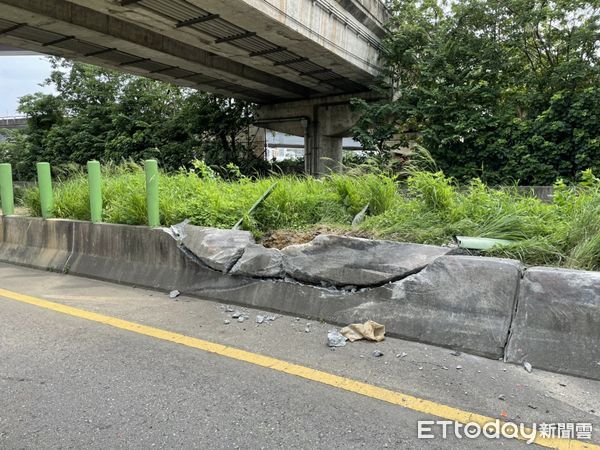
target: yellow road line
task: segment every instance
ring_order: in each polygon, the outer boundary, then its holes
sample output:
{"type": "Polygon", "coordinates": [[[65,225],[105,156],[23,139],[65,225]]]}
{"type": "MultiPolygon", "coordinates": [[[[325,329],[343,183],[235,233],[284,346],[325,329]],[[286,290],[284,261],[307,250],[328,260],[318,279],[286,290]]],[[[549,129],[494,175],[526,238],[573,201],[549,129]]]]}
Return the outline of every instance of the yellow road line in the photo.
{"type": "MultiPolygon", "coordinates": [[[[76,308],[7,290],[0,289],[0,296],[24,303],[124,330],[175,343],[295,376],[357,394],[376,399],[411,410],[464,424],[473,422],[483,426],[498,419],[473,413],[366,383],[270,357],[164,330],[76,308]]],[[[574,450],[583,449],[600,450],[600,446],[588,442],[566,439],[536,437],[534,442],[543,447],[574,450]]],[[[525,436],[518,436],[519,440],[526,440],[525,436]]]]}

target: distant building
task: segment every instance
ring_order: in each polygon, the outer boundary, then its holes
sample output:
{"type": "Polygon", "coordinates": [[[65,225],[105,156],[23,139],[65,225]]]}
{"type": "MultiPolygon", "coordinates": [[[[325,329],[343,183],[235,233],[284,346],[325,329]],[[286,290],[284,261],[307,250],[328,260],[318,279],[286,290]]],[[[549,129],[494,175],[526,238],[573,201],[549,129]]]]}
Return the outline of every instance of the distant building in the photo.
{"type": "MultiPolygon", "coordinates": [[[[266,130],[266,144],[265,159],[280,161],[302,158],[304,157],[304,138],[266,130]]],[[[361,144],[350,138],[343,138],[343,144],[344,150],[357,151],[362,150],[361,144]]]]}

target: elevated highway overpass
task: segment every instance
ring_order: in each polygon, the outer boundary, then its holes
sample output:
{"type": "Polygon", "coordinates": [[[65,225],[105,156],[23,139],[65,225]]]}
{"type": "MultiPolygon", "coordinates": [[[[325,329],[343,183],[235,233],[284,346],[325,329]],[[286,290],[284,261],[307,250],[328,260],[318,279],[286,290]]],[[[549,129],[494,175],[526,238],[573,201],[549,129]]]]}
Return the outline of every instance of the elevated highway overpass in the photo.
{"type": "Polygon", "coordinates": [[[261,126],[306,137],[307,171],[321,174],[341,158],[342,138],[347,135],[356,118],[349,108],[349,99],[356,96],[370,97],[369,87],[378,73],[380,40],[384,34],[387,10],[380,0],[13,0],[0,0],[0,45],[64,57],[254,102],[260,105],[259,118],[261,126]]]}
{"type": "Polygon", "coordinates": [[[0,129],[16,129],[25,128],[27,125],[27,116],[9,116],[7,117],[0,117],[0,129]]]}

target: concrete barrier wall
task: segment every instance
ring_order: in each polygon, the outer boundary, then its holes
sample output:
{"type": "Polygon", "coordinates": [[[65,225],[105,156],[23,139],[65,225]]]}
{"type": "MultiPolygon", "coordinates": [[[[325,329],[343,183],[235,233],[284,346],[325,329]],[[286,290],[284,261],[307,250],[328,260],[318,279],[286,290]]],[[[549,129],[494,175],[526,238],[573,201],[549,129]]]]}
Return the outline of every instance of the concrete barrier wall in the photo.
{"type": "Polygon", "coordinates": [[[3,217],[0,223],[0,235],[2,244],[0,248],[0,260],[16,264],[56,271],[63,271],[71,251],[73,240],[73,222],[64,220],[47,220],[16,217],[3,217]]]}
{"type": "MultiPolygon", "coordinates": [[[[600,274],[538,268],[525,271],[517,261],[446,254],[439,256],[429,248],[423,251],[432,257],[417,269],[406,270],[400,278],[382,284],[365,287],[347,286],[343,288],[327,287],[300,282],[284,272],[276,277],[238,275],[214,270],[161,230],[133,226],[5,216],[0,223],[0,260],[28,266],[163,290],[177,289],[189,295],[328,321],[340,325],[370,319],[383,323],[389,335],[456,349],[493,358],[505,357],[508,361],[518,363],[528,360],[536,367],[600,379],[600,353],[600,274]]],[[[345,244],[341,267],[358,259],[347,253],[351,247],[361,254],[361,262],[368,265],[364,242],[353,241],[345,244]]],[[[266,255],[268,265],[283,258],[283,268],[288,251],[266,255]]],[[[255,243],[247,246],[253,261],[257,251],[255,243]]],[[[209,240],[208,249],[219,254],[214,240],[209,240]]],[[[379,266],[376,279],[382,275],[381,261],[376,261],[379,266]]],[[[315,251],[310,245],[303,250],[311,254],[315,251]]],[[[418,253],[418,247],[410,246],[410,251],[418,253]]],[[[384,270],[398,270],[393,264],[384,270]]]]}
{"type": "Polygon", "coordinates": [[[86,222],[74,222],[74,250],[69,262],[68,273],[168,291],[174,289],[184,292],[201,292],[206,289],[234,288],[245,283],[245,279],[226,276],[203,265],[186,256],[178,247],[173,239],[159,229],[151,229],[147,227],[112,224],[94,224],[86,222]]]}
{"type": "Polygon", "coordinates": [[[527,361],[536,367],[558,372],[572,374],[596,379],[600,379],[600,272],[592,272],[535,267],[527,270],[520,286],[518,307],[513,324],[506,355],[507,361],[517,363],[527,361]]]}

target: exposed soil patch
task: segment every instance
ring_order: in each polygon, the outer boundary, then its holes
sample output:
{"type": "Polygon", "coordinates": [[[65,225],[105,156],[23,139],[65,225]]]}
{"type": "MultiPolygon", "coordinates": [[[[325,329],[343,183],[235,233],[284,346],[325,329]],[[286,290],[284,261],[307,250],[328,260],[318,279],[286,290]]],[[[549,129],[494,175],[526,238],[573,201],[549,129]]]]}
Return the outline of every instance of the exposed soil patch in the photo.
{"type": "Polygon", "coordinates": [[[264,235],[260,241],[262,245],[268,248],[273,248],[282,249],[290,245],[303,244],[312,241],[316,236],[324,234],[333,235],[358,237],[367,238],[372,238],[373,236],[366,232],[354,231],[346,230],[325,225],[320,225],[314,228],[302,230],[285,229],[272,231],[264,235]]]}

